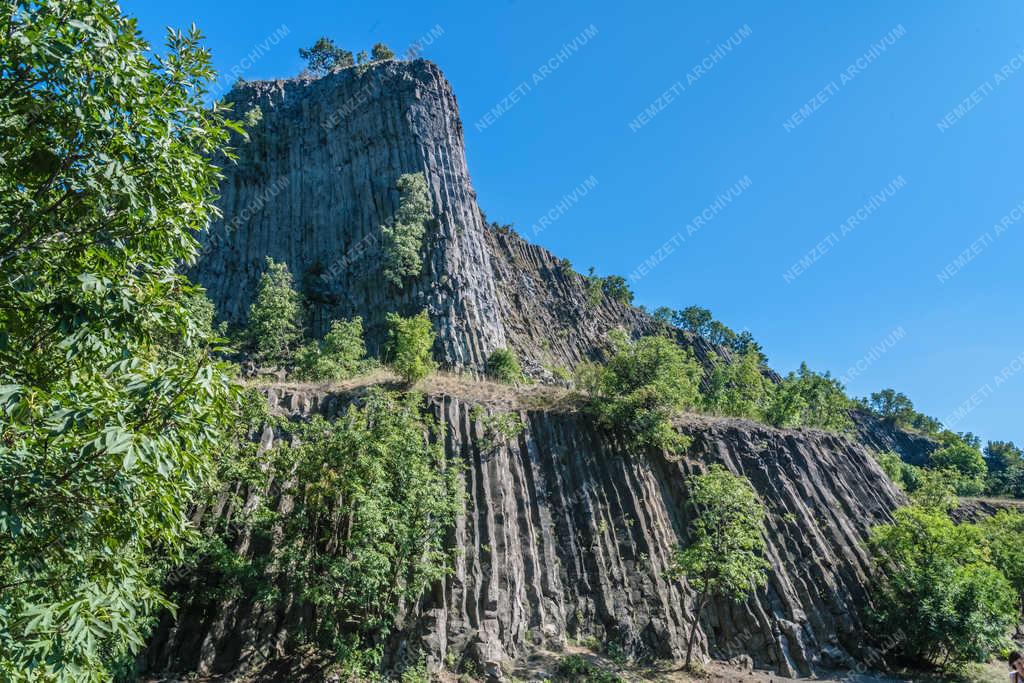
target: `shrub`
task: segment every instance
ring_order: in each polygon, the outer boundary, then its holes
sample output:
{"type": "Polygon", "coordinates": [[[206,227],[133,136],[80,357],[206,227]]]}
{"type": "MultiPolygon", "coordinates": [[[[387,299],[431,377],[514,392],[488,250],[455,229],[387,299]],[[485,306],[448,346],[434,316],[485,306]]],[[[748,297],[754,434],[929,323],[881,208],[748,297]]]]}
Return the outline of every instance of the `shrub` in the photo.
{"type": "Polygon", "coordinates": [[[323,381],[347,379],[367,371],[374,364],[367,359],[361,317],[356,317],[349,321],[332,321],[330,330],[322,340],[312,342],[300,348],[296,355],[296,376],[300,379],[315,381],[323,381]]]}
{"type": "Polygon", "coordinates": [[[307,61],[307,67],[310,72],[318,76],[322,76],[334,71],[354,64],[353,52],[337,47],[332,39],[323,36],[318,39],[311,48],[299,48],[299,57],[307,61]]]}
{"type": "Polygon", "coordinates": [[[696,629],[702,611],[712,596],[726,597],[739,603],[759,586],[766,584],[768,563],[763,557],[766,546],[763,536],[765,510],[746,478],[732,474],[719,464],[712,464],[706,473],[688,477],[689,503],[697,513],[691,525],[689,544],[684,548],[675,550],[666,573],[668,578],[677,579],[685,576],[690,586],[697,592],[687,644],[685,668],[690,668],[696,629]]]}
{"type": "Polygon", "coordinates": [[[245,335],[256,359],[262,362],[284,363],[289,360],[302,335],[302,314],[300,297],[293,287],[292,277],[286,263],[277,263],[267,256],[265,270],[260,279],[254,299],[250,307],[245,335]]]}
{"type": "Polygon", "coordinates": [[[704,396],[704,408],[715,413],[758,420],[762,420],[768,409],[774,389],[770,380],[763,375],[760,353],[751,351],[730,362],[716,359],[709,376],[709,387],[704,396]]]}
{"type": "Polygon", "coordinates": [[[667,338],[656,336],[643,337],[632,343],[620,333],[611,336],[615,352],[603,368],[591,369],[591,376],[584,380],[593,396],[592,405],[604,426],[624,431],[635,446],[677,451],[687,448],[690,442],[688,438],[677,433],[670,422],[678,412],[698,404],[701,370],[690,351],[680,347],[667,338]]]}
{"type": "Polygon", "coordinates": [[[421,250],[427,222],[431,219],[431,205],[425,178],[422,173],[400,175],[397,184],[400,194],[399,207],[390,223],[381,227],[384,240],[383,272],[385,279],[400,288],[405,277],[418,275],[422,268],[421,250]]]}
{"type": "Polygon", "coordinates": [[[372,47],[372,57],[373,61],[389,60],[395,58],[395,54],[386,44],[379,42],[372,47]]]}
{"type": "Polygon", "coordinates": [[[892,481],[900,488],[906,492],[911,493],[917,490],[922,485],[921,469],[903,461],[899,453],[889,452],[873,454],[883,470],[892,481]]]}
{"type": "Polygon", "coordinates": [[[964,441],[964,439],[952,432],[946,431],[941,434],[939,438],[943,446],[929,454],[929,466],[938,469],[948,468],[957,470],[965,479],[978,479],[986,475],[987,469],[985,460],[981,452],[964,441]]]}
{"type": "Polygon", "coordinates": [[[804,426],[840,432],[847,431],[853,427],[849,414],[852,403],[846,395],[840,382],[826,373],[822,375],[810,370],[803,362],[796,373],[791,372],[775,390],[775,394],[768,409],[767,418],[773,424],[780,427],[804,426]]]}
{"type": "Polygon", "coordinates": [[[626,281],[623,277],[616,275],[609,275],[603,279],[601,287],[603,295],[613,300],[623,304],[630,304],[633,300],[635,294],[630,290],[626,281]]]}
{"type": "Polygon", "coordinates": [[[579,681],[587,683],[619,683],[623,680],[618,676],[602,668],[592,664],[579,655],[571,655],[561,658],[555,672],[560,679],[570,681],[579,681]]]}
{"type": "Polygon", "coordinates": [[[486,371],[489,376],[501,382],[512,384],[520,383],[523,379],[523,374],[515,353],[509,349],[501,348],[494,351],[489,357],[486,363],[486,371]]]}
{"type": "Polygon", "coordinates": [[[425,310],[415,316],[405,318],[393,313],[388,314],[389,336],[387,353],[392,369],[401,376],[407,384],[412,385],[428,376],[436,367],[431,352],[435,337],[431,322],[425,310]]]}
{"type": "Polygon", "coordinates": [[[875,526],[870,533],[869,544],[874,560],[886,570],[878,573],[870,612],[876,630],[891,637],[903,658],[916,664],[956,666],[971,661],[986,661],[1004,642],[1017,618],[1015,592],[1001,572],[986,561],[987,549],[983,536],[975,525],[967,523],[955,525],[943,511],[911,506],[895,510],[893,523],[875,526]]]}
{"type": "MultiPolygon", "coordinates": [[[[266,490],[272,482],[282,482],[294,504],[286,509],[278,508],[275,497],[257,497],[255,507],[239,506],[237,518],[207,520],[204,536],[217,536],[221,546],[231,547],[240,529],[256,539],[277,538],[266,553],[222,553],[217,564],[205,564],[199,582],[227,594],[258,595],[281,609],[289,603],[308,615],[296,636],[337,657],[348,680],[370,680],[380,659],[380,642],[391,634],[399,615],[416,604],[430,584],[443,578],[451,569],[451,556],[445,545],[446,535],[462,507],[461,463],[445,458],[442,428],[421,410],[422,397],[414,393],[404,396],[372,387],[360,405],[351,405],[333,423],[318,416],[306,422],[292,423],[280,418],[277,424],[295,435],[297,446],[280,445],[256,459],[256,445],[249,442],[219,463],[222,480],[247,480],[255,490],[266,490]]],[[[248,426],[255,434],[263,422],[256,421],[248,426]]],[[[210,491],[211,502],[223,493],[210,491]]]]}

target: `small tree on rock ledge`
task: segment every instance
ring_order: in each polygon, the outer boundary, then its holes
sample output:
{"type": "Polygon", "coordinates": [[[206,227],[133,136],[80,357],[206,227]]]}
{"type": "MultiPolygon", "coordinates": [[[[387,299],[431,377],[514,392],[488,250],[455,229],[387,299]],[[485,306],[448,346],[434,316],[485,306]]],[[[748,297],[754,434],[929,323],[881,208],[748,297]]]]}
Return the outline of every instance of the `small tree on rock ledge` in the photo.
{"type": "Polygon", "coordinates": [[[689,477],[690,503],[698,512],[691,525],[691,543],[684,549],[676,549],[665,575],[670,579],[686,578],[697,594],[687,644],[685,667],[690,668],[697,624],[701,613],[712,596],[723,596],[738,601],[745,599],[754,589],[765,584],[768,564],[764,557],[763,520],[766,512],[748,481],[743,477],[732,474],[720,465],[714,464],[705,473],[689,477]]]}

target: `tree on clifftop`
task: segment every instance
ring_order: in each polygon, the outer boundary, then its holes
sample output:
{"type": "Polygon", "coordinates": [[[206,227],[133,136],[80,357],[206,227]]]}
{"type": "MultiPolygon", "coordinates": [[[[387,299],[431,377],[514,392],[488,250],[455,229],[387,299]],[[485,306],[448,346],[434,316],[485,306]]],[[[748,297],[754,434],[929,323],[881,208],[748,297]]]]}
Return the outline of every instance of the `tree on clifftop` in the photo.
{"type": "Polygon", "coordinates": [[[769,566],[763,555],[766,547],[763,535],[764,508],[747,480],[743,477],[732,474],[719,464],[713,464],[706,473],[688,477],[690,503],[697,513],[691,525],[689,546],[675,551],[665,576],[670,579],[685,578],[696,592],[684,666],[690,669],[696,630],[701,613],[712,596],[723,596],[739,602],[766,582],[766,570],[769,566]]]}
{"type": "Polygon", "coordinates": [[[311,48],[299,48],[299,56],[307,61],[307,69],[315,75],[322,76],[342,68],[355,65],[353,53],[337,46],[332,39],[322,36],[316,41],[311,48]]]}

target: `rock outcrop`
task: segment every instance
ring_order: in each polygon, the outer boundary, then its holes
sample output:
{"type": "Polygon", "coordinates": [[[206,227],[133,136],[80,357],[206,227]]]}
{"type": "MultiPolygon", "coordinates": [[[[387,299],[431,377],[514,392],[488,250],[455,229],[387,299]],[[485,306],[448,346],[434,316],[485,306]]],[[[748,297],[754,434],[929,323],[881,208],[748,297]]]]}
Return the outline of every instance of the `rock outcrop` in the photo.
{"type": "Polygon", "coordinates": [[[851,413],[857,440],[866,446],[879,453],[890,451],[897,453],[904,461],[917,466],[926,466],[930,453],[940,447],[936,440],[925,435],[905,430],[862,409],[855,409],[851,413]]]}
{"type": "Polygon", "coordinates": [[[223,214],[205,237],[201,256],[189,274],[206,288],[221,317],[235,324],[244,321],[267,256],[286,262],[313,306],[313,332],[322,335],[331,319],[362,315],[371,351],[377,351],[384,337],[384,316],[392,310],[408,315],[427,307],[438,331],[437,357],[449,366],[476,367],[496,348],[506,345],[490,270],[481,217],[469,179],[458,109],[449,85],[437,67],[423,59],[410,62],[387,61],[364,68],[351,68],[315,80],[303,79],[241,83],[226,97],[240,113],[258,105],[263,117],[249,132],[250,140],[237,140],[238,162],[224,164],[219,206],[223,214]],[[398,205],[397,179],[401,174],[424,172],[436,217],[425,236],[423,272],[400,289],[384,280],[381,269],[381,225],[391,219],[398,205]]]}
{"type": "MultiPolygon", "coordinates": [[[[692,593],[685,585],[665,580],[663,574],[673,547],[685,542],[690,513],[683,477],[717,462],[748,478],[769,510],[766,537],[771,568],[767,586],[744,603],[713,602],[700,619],[700,650],[722,660],[748,655],[756,666],[792,676],[808,676],[824,668],[849,666],[864,655],[859,608],[867,603],[868,558],[862,543],[870,526],[886,520],[902,498],[863,447],[832,434],[810,430],[779,430],[742,420],[692,416],[681,419],[677,427],[694,438],[688,455],[676,463],[660,453],[632,454],[584,415],[565,411],[521,411],[526,429],[510,442],[494,444],[472,412],[473,403],[452,395],[430,396],[428,406],[446,427],[445,450],[465,462],[466,507],[449,541],[460,550],[453,574],[434,589],[388,654],[393,659],[408,651],[425,650],[433,663],[470,661],[493,678],[536,647],[559,648],[570,639],[594,639],[633,658],[680,658],[691,613],[692,593]]],[[[254,653],[286,654],[287,637],[296,627],[303,610],[287,596],[269,605],[245,597],[218,605],[183,604],[177,622],[164,622],[147,653],[148,669],[226,673],[264,664],[254,653]]],[[[312,414],[337,415],[350,396],[273,387],[268,391],[275,410],[302,420],[312,414]]],[[[288,435],[266,431],[262,436],[264,448],[288,435]]]]}
{"type": "MultiPolygon", "coordinates": [[[[470,181],[456,99],[441,71],[425,59],[408,62],[389,61],[346,69],[316,80],[298,79],[241,83],[226,98],[240,114],[258,106],[263,116],[245,139],[236,139],[238,160],[224,163],[218,205],[223,215],[203,237],[202,253],[189,274],[207,289],[220,317],[234,324],[243,324],[267,256],[286,262],[311,305],[313,334],[322,335],[332,319],[362,316],[370,353],[377,353],[385,337],[385,315],[392,310],[406,315],[427,308],[437,333],[435,356],[446,368],[480,370],[492,350],[503,346],[517,350],[529,375],[550,380],[559,368],[571,369],[580,359],[593,359],[606,344],[605,333],[619,326],[637,335],[666,327],[641,310],[609,300],[594,305],[587,302],[584,277],[563,268],[553,255],[511,233],[486,226],[470,181]],[[424,172],[436,217],[425,238],[422,273],[398,288],[383,279],[381,226],[392,217],[398,205],[397,179],[401,174],[424,172]]],[[[714,351],[702,341],[677,333],[705,361],[714,351]]]]}

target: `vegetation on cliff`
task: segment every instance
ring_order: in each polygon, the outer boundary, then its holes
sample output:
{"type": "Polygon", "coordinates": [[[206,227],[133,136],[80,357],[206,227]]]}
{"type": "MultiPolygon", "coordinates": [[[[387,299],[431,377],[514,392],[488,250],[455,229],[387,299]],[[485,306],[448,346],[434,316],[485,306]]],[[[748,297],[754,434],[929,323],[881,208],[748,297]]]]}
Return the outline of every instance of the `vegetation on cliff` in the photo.
{"type": "Polygon", "coordinates": [[[766,544],[763,537],[765,509],[745,477],[734,475],[718,464],[710,466],[707,472],[689,477],[687,482],[690,495],[690,504],[696,509],[696,516],[691,524],[688,545],[675,550],[667,575],[672,579],[686,578],[696,595],[687,642],[685,667],[690,669],[697,626],[702,612],[712,596],[724,596],[740,603],[753,591],[766,583],[768,564],[764,557],[766,544]]]}

